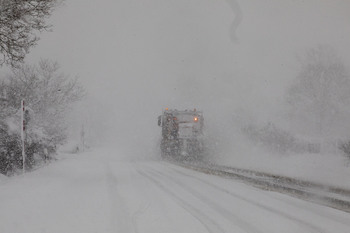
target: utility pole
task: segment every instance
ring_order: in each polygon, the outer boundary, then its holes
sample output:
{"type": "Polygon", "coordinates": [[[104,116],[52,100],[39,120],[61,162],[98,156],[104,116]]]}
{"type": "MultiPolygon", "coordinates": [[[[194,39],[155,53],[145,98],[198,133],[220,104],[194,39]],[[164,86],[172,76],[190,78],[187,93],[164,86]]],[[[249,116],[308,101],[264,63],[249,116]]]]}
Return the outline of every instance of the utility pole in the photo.
{"type": "Polygon", "coordinates": [[[25,103],[23,99],[21,101],[21,133],[22,147],[22,151],[23,167],[23,175],[25,172],[25,162],[26,158],[25,151],[25,116],[24,118],[25,110],[25,103]]]}

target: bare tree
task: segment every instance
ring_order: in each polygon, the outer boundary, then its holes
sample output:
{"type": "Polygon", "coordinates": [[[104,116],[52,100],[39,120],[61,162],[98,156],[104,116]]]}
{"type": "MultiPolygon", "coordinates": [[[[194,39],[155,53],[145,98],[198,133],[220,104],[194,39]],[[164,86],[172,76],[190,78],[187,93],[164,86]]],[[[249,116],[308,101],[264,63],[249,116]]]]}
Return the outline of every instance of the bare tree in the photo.
{"type": "Polygon", "coordinates": [[[307,51],[300,59],[301,65],[301,69],[293,84],[289,89],[287,96],[288,103],[290,107],[290,114],[295,121],[296,125],[308,130],[313,134],[323,138],[328,136],[333,137],[338,137],[343,133],[347,131],[346,129],[349,122],[348,117],[350,108],[350,77],[344,65],[333,49],[328,46],[318,46],[307,51]]]}
{"type": "Polygon", "coordinates": [[[0,0],[0,52],[3,56],[0,60],[0,64],[9,64],[13,66],[19,62],[22,62],[25,56],[29,51],[30,48],[35,45],[40,38],[33,32],[47,30],[50,26],[45,21],[52,13],[53,10],[59,0],[0,0]]]}

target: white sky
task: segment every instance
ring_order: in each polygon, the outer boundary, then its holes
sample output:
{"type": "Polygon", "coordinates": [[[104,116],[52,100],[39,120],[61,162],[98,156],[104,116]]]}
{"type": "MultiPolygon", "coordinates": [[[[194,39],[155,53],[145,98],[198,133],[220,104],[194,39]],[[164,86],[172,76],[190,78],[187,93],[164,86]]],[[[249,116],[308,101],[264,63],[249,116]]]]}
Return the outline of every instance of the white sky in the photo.
{"type": "Polygon", "coordinates": [[[349,68],[350,62],[350,1],[344,0],[214,0],[65,0],[65,4],[56,10],[50,21],[53,25],[53,32],[42,34],[37,46],[33,48],[27,58],[28,63],[34,63],[41,58],[48,58],[59,62],[64,72],[73,76],[78,75],[90,94],[101,104],[90,106],[91,110],[114,118],[114,123],[121,133],[131,135],[137,132],[141,132],[142,137],[159,133],[159,129],[156,125],[156,118],[164,107],[177,108],[193,108],[202,109],[209,122],[220,119],[228,120],[237,109],[242,109],[264,120],[270,120],[280,108],[285,89],[298,71],[296,55],[313,46],[320,44],[329,44],[337,50],[349,68]],[[236,31],[237,41],[231,41],[230,28],[235,18],[234,11],[231,7],[236,2],[243,17],[236,31]]]}

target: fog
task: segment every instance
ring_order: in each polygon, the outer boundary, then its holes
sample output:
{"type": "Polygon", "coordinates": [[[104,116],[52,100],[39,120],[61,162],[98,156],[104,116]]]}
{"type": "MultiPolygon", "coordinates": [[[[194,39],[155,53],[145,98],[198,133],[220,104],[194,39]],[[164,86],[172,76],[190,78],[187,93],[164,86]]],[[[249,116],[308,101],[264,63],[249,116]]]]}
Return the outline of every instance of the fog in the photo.
{"type": "Polygon", "coordinates": [[[284,119],[285,103],[285,92],[300,70],[296,57],[308,48],[322,44],[331,45],[349,68],[350,61],[350,48],[347,44],[350,40],[350,2],[346,0],[296,0],[292,1],[266,0],[237,1],[233,0],[117,0],[102,0],[98,1],[86,0],[67,0],[55,12],[50,21],[53,31],[41,34],[41,39],[25,60],[29,63],[34,63],[41,58],[48,58],[57,61],[61,66],[63,71],[73,77],[78,76],[88,93],[85,101],[75,114],[79,120],[73,121],[79,125],[71,128],[78,131],[81,124],[85,124],[90,142],[111,142],[117,147],[137,153],[152,154],[156,150],[160,136],[160,129],[157,125],[157,118],[164,108],[189,109],[195,108],[203,111],[208,135],[222,145],[229,144],[236,139],[238,130],[245,121],[262,122],[276,121],[282,127],[289,128],[289,123],[284,119]]]}

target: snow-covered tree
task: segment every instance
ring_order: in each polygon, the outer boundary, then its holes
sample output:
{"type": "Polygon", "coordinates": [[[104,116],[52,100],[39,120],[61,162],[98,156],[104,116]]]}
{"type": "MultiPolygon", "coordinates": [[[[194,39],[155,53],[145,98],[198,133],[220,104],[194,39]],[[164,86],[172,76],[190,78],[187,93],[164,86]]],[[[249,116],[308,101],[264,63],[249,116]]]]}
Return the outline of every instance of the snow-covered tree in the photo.
{"type": "Polygon", "coordinates": [[[328,46],[320,46],[310,49],[300,58],[301,64],[301,69],[293,84],[289,89],[287,95],[287,99],[290,109],[290,116],[295,128],[303,129],[305,133],[322,138],[330,137],[333,138],[340,138],[348,135],[349,130],[350,96],[350,77],[345,66],[334,50],[328,46]]]}
{"type": "MultiPolygon", "coordinates": [[[[68,76],[60,72],[58,64],[47,60],[41,60],[38,65],[31,66],[23,64],[17,67],[12,69],[12,73],[8,77],[7,82],[0,84],[0,92],[6,92],[6,99],[1,107],[1,113],[3,118],[0,121],[1,130],[0,135],[1,139],[12,138],[15,142],[10,142],[0,145],[3,151],[0,157],[9,157],[12,152],[18,157],[21,154],[13,151],[18,148],[14,146],[19,139],[21,111],[20,112],[21,100],[24,99],[28,115],[26,130],[27,135],[26,140],[27,156],[33,156],[37,154],[45,155],[44,150],[49,153],[55,151],[55,146],[63,143],[66,138],[67,134],[66,116],[73,103],[81,99],[84,94],[84,90],[76,78],[72,79],[68,76]],[[9,151],[9,144],[15,149],[9,151]]],[[[34,159],[29,157],[28,162],[34,159]]]]}
{"type": "Polygon", "coordinates": [[[0,52],[3,56],[0,60],[0,64],[4,64],[4,63],[13,65],[19,62],[22,62],[31,47],[34,46],[39,39],[34,32],[39,31],[47,30],[50,26],[46,23],[46,19],[50,16],[58,1],[59,0],[0,0],[0,52]]]}
{"type": "Polygon", "coordinates": [[[22,65],[18,68],[14,68],[11,75],[9,76],[8,93],[8,97],[10,105],[19,107],[21,99],[25,99],[25,103],[29,111],[30,119],[28,126],[28,130],[32,130],[46,138],[55,144],[61,143],[65,137],[65,117],[72,103],[80,100],[84,93],[84,91],[77,79],[71,79],[66,75],[60,72],[58,63],[45,60],[41,60],[37,66],[22,65]]]}

